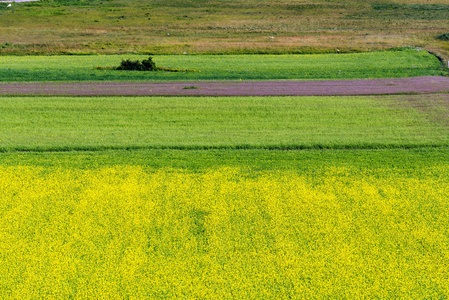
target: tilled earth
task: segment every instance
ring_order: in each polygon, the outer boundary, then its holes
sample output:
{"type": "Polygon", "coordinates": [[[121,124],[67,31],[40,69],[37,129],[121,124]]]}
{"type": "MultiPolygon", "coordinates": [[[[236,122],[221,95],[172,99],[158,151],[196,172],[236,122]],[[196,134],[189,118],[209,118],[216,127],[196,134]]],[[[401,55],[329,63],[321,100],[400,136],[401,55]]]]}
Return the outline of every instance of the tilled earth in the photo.
{"type": "Polygon", "coordinates": [[[342,95],[369,95],[404,94],[449,93],[449,77],[428,76],[423,77],[384,79],[337,80],[301,81],[183,81],[169,82],[165,81],[129,82],[31,82],[0,82],[0,95],[51,95],[84,96],[105,96],[109,95],[126,96],[238,96],[308,96],[315,95],[319,96],[342,95]]]}

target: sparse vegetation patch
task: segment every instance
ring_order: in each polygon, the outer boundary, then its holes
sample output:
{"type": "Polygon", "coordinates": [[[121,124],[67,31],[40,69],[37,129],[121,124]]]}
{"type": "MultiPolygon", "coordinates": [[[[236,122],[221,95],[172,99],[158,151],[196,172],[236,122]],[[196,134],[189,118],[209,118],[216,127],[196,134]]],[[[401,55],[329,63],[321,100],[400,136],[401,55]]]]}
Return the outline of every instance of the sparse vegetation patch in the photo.
{"type": "Polygon", "coordinates": [[[309,53],[346,52],[381,50],[408,44],[418,46],[435,42],[429,39],[429,34],[435,36],[449,27],[449,6],[447,1],[435,0],[407,1],[403,0],[389,1],[331,0],[299,1],[277,0],[257,1],[253,0],[195,1],[166,0],[160,1],[111,0],[43,0],[35,2],[15,3],[9,9],[6,3],[0,3],[0,44],[9,41],[14,47],[0,48],[1,54],[118,54],[144,54],[148,53],[163,54],[202,54],[309,53]]]}

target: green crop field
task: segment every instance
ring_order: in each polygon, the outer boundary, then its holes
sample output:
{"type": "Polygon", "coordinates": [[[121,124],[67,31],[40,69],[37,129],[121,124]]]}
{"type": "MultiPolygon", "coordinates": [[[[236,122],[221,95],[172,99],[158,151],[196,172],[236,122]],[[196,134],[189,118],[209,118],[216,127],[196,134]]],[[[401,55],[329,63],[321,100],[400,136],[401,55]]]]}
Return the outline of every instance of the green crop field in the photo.
{"type": "Polygon", "coordinates": [[[449,112],[446,102],[446,94],[423,99],[419,96],[318,97],[48,97],[3,97],[0,102],[2,117],[0,124],[0,150],[48,150],[152,148],[262,148],[266,149],[343,148],[407,147],[430,146],[449,146],[449,127],[444,118],[449,112]]]}
{"type": "Polygon", "coordinates": [[[182,72],[128,72],[106,69],[120,65],[121,61],[127,59],[143,61],[147,56],[126,55],[64,56],[0,56],[0,81],[62,81],[85,80],[216,80],[299,79],[342,79],[365,78],[385,78],[442,75],[446,74],[437,58],[426,51],[405,48],[399,51],[387,51],[366,53],[346,54],[296,55],[157,55],[153,57],[157,65],[177,69],[186,69],[194,71],[182,72]],[[98,66],[104,69],[96,69],[98,66]]]}

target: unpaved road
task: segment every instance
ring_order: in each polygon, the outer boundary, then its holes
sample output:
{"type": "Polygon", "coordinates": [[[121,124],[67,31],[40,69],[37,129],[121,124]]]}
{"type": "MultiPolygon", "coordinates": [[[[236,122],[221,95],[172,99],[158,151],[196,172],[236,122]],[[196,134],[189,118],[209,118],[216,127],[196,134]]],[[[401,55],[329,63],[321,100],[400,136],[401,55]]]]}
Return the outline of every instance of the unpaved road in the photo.
{"type": "Polygon", "coordinates": [[[449,93],[449,77],[428,76],[424,77],[384,79],[342,80],[310,81],[179,81],[175,82],[159,81],[135,82],[29,82],[22,83],[14,82],[0,82],[0,95],[51,95],[84,96],[105,96],[109,95],[128,96],[134,95],[139,96],[301,96],[360,95],[405,94],[449,93]]]}

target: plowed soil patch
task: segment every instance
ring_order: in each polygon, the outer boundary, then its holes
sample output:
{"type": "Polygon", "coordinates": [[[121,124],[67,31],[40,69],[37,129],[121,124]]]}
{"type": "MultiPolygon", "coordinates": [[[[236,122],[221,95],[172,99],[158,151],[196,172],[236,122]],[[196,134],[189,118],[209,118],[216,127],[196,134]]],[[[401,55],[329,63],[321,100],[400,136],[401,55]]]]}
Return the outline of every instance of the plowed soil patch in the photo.
{"type": "Polygon", "coordinates": [[[339,95],[374,95],[412,93],[420,94],[431,93],[444,93],[449,92],[449,77],[435,77],[430,76],[424,77],[384,79],[344,80],[314,81],[183,81],[172,82],[160,81],[136,82],[65,82],[61,83],[53,82],[26,82],[22,83],[12,82],[6,82],[0,83],[0,95],[70,95],[74,96],[115,95],[128,96],[132,95],[173,96],[295,96],[305,96],[316,95],[320,96],[339,95]]]}

